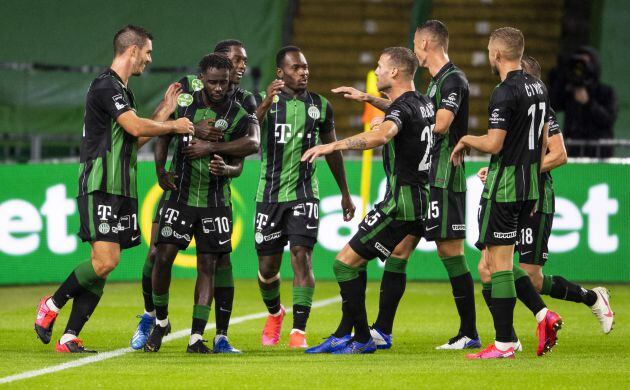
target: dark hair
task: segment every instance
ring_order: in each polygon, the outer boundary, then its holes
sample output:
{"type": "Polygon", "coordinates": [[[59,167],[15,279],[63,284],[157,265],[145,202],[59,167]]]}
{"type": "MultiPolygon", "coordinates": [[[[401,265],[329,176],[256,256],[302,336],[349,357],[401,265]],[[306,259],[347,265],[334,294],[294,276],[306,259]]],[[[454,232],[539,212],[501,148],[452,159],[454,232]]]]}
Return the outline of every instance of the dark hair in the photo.
{"type": "Polygon", "coordinates": [[[240,47],[244,47],[243,43],[241,41],[234,39],[227,39],[218,42],[215,47],[214,50],[215,53],[221,53],[225,54],[229,53],[231,47],[233,46],[240,47]]]}
{"type": "Polygon", "coordinates": [[[142,27],[131,25],[127,25],[117,32],[114,37],[113,42],[114,52],[116,56],[122,54],[130,47],[135,45],[141,48],[144,46],[147,40],[153,40],[152,34],[142,27]]]}
{"type": "Polygon", "coordinates": [[[429,20],[417,27],[416,32],[427,31],[432,37],[435,40],[446,50],[448,49],[449,37],[448,29],[445,24],[438,20],[429,20]]]}
{"type": "Polygon", "coordinates": [[[296,46],[286,46],[281,48],[278,52],[276,56],[276,67],[281,68],[285,57],[287,53],[292,52],[301,52],[300,48],[296,46]]]}
{"type": "Polygon", "coordinates": [[[203,73],[207,70],[211,68],[220,69],[226,69],[229,71],[231,71],[233,67],[232,63],[225,55],[216,53],[212,53],[203,57],[198,64],[200,73],[203,73]]]}
{"type": "Polygon", "coordinates": [[[524,69],[525,72],[539,79],[540,79],[542,74],[541,67],[537,60],[533,57],[525,54],[521,60],[521,65],[524,69]]]}
{"type": "Polygon", "coordinates": [[[402,71],[409,76],[412,80],[419,65],[418,60],[414,53],[410,49],[403,47],[390,47],[383,50],[382,54],[386,54],[389,55],[390,59],[394,66],[402,71]]]}

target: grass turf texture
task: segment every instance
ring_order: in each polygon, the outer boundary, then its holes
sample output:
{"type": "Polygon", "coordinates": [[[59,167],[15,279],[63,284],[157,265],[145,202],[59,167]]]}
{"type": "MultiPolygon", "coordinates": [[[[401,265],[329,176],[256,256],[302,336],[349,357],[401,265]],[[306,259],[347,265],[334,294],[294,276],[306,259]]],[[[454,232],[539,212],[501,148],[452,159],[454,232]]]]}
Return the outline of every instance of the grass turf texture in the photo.
{"type": "MultiPolygon", "coordinates": [[[[463,351],[436,351],[433,347],[445,342],[456,333],[458,321],[449,285],[445,283],[409,283],[394,326],[394,349],[370,355],[357,356],[309,355],[286,348],[292,319],[290,313],[285,319],[279,347],[263,348],[259,340],[265,318],[243,322],[230,328],[230,342],[246,353],[241,356],[209,355],[190,355],[185,353],[187,337],[167,342],[156,355],[138,351],[96,363],[7,384],[6,387],[136,388],[145,387],[183,388],[187,387],[254,388],[269,386],[276,388],[293,388],[306,385],[311,388],[414,388],[431,387],[452,388],[470,387],[589,388],[627,388],[630,384],[630,328],[626,319],[630,306],[630,286],[612,286],[612,306],[616,314],[616,326],[611,334],[605,336],[587,306],[545,298],[546,303],[564,317],[565,325],[560,334],[559,344],[553,352],[542,358],[535,357],[535,319],[523,306],[518,303],[515,315],[516,330],[526,350],[513,361],[466,361],[463,351]]],[[[36,307],[40,297],[53,291],[54,286],[0,288],[0,378],[73,360],[89,355],[65,355],[54,352],[54,344],[60,336],[70,311],[70,304],[61,312],[50,345],[42,345],[32,330],[36,307]]],[[[140,284],[112,283],[106,287],[103,299],[81,335],[87,346],[102,352],[127,347],[137,324],[135,315],[142,312],[140,284]]],[[[189,328],[191,324],[193,280],[176,280],[171,289],[171,319],[175,330],[189,328]]],[[[333,331],[340,317],[340,303],[335,303],[313,310],[308,325],[308,343],[313,346],[333,331]]],[[[255,281],[237,281],[233,318],[265,310],[255,281]]],[[[480,286],[476,285],[478,326],[484,346],[493,339],[492,321],[480,293],[480,286]]],[[[315,301],[337,296],[339,290],[335,282],[318,282],[315,292],[315,301]]],[[[370,320],[374,320],[378,304],[378,283],[368,283],[368,311],[370,320]]],[[[285,281],[282,285],[282,296],[288,308],[291,303],[291,285],[285,281]]],[[[205,333],[210,341],[214,335],[214,329],[205,333]]]]}

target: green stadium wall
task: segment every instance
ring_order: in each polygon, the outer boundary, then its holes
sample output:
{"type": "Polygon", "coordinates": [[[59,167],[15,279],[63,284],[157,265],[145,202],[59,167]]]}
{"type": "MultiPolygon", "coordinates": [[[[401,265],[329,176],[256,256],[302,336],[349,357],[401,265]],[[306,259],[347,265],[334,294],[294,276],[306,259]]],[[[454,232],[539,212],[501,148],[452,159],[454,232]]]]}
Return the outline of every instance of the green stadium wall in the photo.
{"type": "MultiPolygon", "coordinates": [[[[112,40],[115,32],[128,23],[146,27],[154,36],[153,64],[148,67],[150,72],[132,80],[131,87],[135,94],[142,115],[149,115],[162,97],[167,85],[183,76],[182,72],[150,73],[151,68],[196,67],[201,57],[211,51],[218,40],[235,38],[245,42],[249,58],[249,69],[259,67],[262,73],[261,86],[265,86],[275,76],[275,54],[282,43],[282,33],[288,0],[260,0],[214,1],[192,0],[179,2],[166,0],[138,1],[111,0],[107,1],[68,0],[56,2],[44,2],[40,0],[3,0],[0,15],[0,34],[3,38],[0,63],[35,63],[79,67],[83,65],[105,67],[109,66],[113,55],[112,40]]],[[[96,73],[71,71],[47,71],[28,69],[12,69],[7,65],[0,67],[0,133],[57,133],[72,134],[80,131],[85,101],[85,94],[96,73]]],[[[246,76],[243,81],[244,88],[252,88],[252,76],[246,76]]]]}
{"type": "MultiPolygon", "coordinates": [[[[89,258],[89,245],[81,243],[74,233],[78,231],[79,221],[75,200],[78,170],[78,164],[0,165],[0,180],[4,188],[0,194],[0,285],[47,283],[62,281],[76,264],[89,258]]],[[[618,282],[630,282],[630,224],[630,182],[623,179],[630,177],[630,164],[570,164],[559,169],[554,178],[557,194],[557,211],[550,244],[551,251],[545,271],[574,280],[618,282]]],[[[332,263],[336,255],[357,228],[359,217],[348,223],[342,221],[339,192],[325,163],[318,162],[321,191],[319,243],[314,250],[313,265],[316,279],[333,279],[332,263]]],[[[242,176],[233,182],[234,206],[233,264],[236,278],[256,278],[257,268],[253,227],[255,207],[254,197],[259,175],[259,161],[247,160],[242,176]]],[[[155,184],[154,165],[148,162],[141,162],[138,175],[140,221],[143,237],[141,246],[123,252],[121,264],[111,275],[111,280],[128,281],[139,280],[147,251],[151,222],[162,190],[155,184]]],[[[473,246],[477,236],[476,214],[481,185],[474,174],[484,163],[468,163],[467,168],[469,190],[468,195],[466,257],[475,278],[479,252],[473,246]]],[[[413,255],[408,268],[408,278],[415,280],[446,280],[447,276],[432,244],[422,241],[413,255]]],[[[179,254],[174,271],[174,278],[191,278],[195,276],[195,253],[193,247],[179,254]]],[[[349,161],[345,164],[357,210],[362,208],[359,194],[361,162],[349,161]]],[[[375,160],[373,170],[372,202],[385,190],[381,163],[375,160]]],[[[370,278],[380,278],[382,263],[372,260],[369,272],[370,278]]],[[[287,252],[281,271],[284,278],[292,276],[287,252]]]]}

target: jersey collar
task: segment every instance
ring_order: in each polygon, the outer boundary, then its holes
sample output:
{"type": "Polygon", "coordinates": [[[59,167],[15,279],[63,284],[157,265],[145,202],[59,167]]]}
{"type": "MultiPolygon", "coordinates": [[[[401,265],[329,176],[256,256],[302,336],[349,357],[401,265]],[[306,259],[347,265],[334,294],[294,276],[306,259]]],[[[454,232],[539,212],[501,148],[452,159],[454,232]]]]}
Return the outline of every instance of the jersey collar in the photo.
{"type": "Polygon", "coordinates": [[[304,91],[293,96],[283,91],[280,92],[280,97],[286,100],[291,100],[295,98],[295,99],[306,102],[308,99],[308,92],[309,91],[305,90],[304,91]]]}
{"type": "Polygon", "coordinates": [[[113,69],[109,68],[108,69],[106,72],[107,73],[113,77],[118,81],[122,88],[127,89],[128,89],[124,84],[121,78],[120,77],[113,69]]]}
{"type": "Polygon", "coordinates": [[[446,73],[453,68],[454,68],[454,64],[450,61],[443,66],[433,78],[434,82],[436,80],[438,80],[446,73]]]}
{"type": "Polygon", "coordinates": [[[523,74],[523,70],[521,69],[517,70],[515,70],[511,71],[506,74],[506,80],[517,76],[523,74]]]}

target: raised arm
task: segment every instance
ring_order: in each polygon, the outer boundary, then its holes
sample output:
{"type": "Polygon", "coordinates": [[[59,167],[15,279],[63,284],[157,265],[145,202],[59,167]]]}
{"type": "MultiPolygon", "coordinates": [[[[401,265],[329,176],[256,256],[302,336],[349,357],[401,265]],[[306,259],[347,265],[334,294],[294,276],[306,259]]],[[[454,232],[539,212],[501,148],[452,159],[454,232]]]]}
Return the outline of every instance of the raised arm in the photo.
{"type": "Polygon", "coordinates": [[[334,93],[339,94],[343,94],[344,98],[361,102],[366,102],[379,109],[382,111],[386,111],[391,104],[390,100],[368,94],[368,93],[360,91],[352,87],[342,86],[330,90],[334,93]]]}

